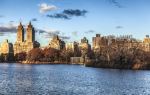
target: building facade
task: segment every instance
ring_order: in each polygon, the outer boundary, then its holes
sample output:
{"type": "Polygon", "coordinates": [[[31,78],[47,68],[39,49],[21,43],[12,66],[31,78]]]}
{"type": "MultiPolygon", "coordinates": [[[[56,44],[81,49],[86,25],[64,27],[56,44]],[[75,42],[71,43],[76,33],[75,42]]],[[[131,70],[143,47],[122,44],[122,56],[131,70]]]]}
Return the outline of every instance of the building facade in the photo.
{"type": "Polygon", "coordinates": [[[13,60],[13,54],[14,56],[13,48],[13,44],[12,43],[8,43],[10,42],[6,39],[5,41],[1,43],[0,48],[0,54],[3,61],[9,61],[13,60]]]}
{"type": "Polygon", "coordinates": [[[34,28],[31,23],[31,21],[27,27],[26,32],[26,41],[25,38],[25,34],[24,36],[25,32],[23,25],[20,23],[17,30],[17,40],[14,45],[14,54],[20,53],[23,52],[28,52],[32,49],[40,46],[40,44],[36,41],[35,40],[35,32],[34,28]]]}
{"type": "Polygon", "coordinates": [[[143,41],[143,50],[147,52],[149,52],[150,50],[150,39],[149,35],[146,35],[146,36],[143,41]]]}
{"type": "Polygon", "coordinates": [[[89,43],[87,38],[85,36],[82,40],[81,38],[81,43],[79,45],[80,50],[82,51],[83,50],[90,51],[91,49],[91,45],[89,43]]]}
{"type": "Polygon", "coordinates": [[[66,43],[66,46],[65,47],[67,51],[69,51],[73,52],[74,56],[74,57],[78,57],[81,56],[81,52],[79,47],[79,43],[75,42],[69,42],[71,43],[66,43]]]}
{"type": "Polygon", "coordinates": [[[99,49],[101,44],[101,39],[100,34],[96,34],[96,37],[93,37],[92,40],[93,45],[93,49],[99,49]]]}
{"type": "Polygon", "coordinates": [[[75,52],[78,52],[79,50],[79,43],[75,42],[69,42],[71,43],[66,43],[66,47],[65,45],[67,51],[68,50],[75,52]]]}
{"type": "Polygon", "coordinates": [[[101,35],[100,34],[96,34],[96,37],[93,37],[92,40],[93,48],[92,48],[94,52],[100,51],[101,48],[109,44],[110,41],[108,41],[107,37],[101,37],[101,35]]]}
{"type": "Polygon", "coordinates": [[[65,48],[65,42],[60,39],[58,35],[55,35],[51,41],[50,42],[48,47],[51,48],[52,48],[56,49],[61,50],[65,48]]]}
{"type": "Polygon", "coordinates": [[[91,45],[89,43],[87,38],[85,36],[82,40],[81,38],[81,44],[80,42],[79,47],[81,52],[81,56],[85,58],[86,57],[88,57],[89,52],[90,54],[91,49],[91,45]]]}

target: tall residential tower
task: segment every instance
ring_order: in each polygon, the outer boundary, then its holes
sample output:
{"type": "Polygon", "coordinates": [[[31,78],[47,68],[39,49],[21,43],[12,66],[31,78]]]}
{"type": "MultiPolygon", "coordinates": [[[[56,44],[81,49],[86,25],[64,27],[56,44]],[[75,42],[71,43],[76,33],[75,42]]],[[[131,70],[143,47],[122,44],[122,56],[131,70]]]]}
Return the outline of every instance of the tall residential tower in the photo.
{"type": "Polygon", "coordinates": [[[36,41],[35,40],[35,32],[34,28],[31,23],[31,21],[27,27],[26,32],[26,40],[23,38],[25,38],[23,25],[20,23],[19,27],[18,25],[17,34],[17,40],[14,45],[14,54],[15,54],[23,52],[27,52],[34,48],[38,47],[41,45],[36,41]]]}

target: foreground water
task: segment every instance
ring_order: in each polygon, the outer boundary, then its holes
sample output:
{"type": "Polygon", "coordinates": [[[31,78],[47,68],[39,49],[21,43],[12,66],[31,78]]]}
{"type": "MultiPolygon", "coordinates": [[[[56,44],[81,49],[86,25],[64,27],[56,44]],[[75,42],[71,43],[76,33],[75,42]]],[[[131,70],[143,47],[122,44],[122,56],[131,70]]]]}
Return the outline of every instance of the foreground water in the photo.
{"type": "Polygon", "coordinates": [[[24,94],[33,95],[39,95],[37,94],[44,95],[146,95],[150,94],[150,71],[143,71],[121,70],[104,69],[96,68],[91,68],[78,65],[31,65],[11,64],[0,64],[0,95],[2,94],[9,95],[26,95],[24,94]]]}

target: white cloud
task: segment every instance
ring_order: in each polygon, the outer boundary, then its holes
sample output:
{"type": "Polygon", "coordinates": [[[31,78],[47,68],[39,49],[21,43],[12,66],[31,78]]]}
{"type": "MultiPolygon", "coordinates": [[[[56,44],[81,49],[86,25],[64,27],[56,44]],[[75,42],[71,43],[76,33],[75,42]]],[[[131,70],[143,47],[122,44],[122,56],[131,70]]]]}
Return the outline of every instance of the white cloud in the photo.
{"type": "Polygon", "coordinates": [[[38,33],[43,34],[41,36],[44,38],[48,38],[49,39],[54,38],[52,37],[57,35],[61,38],[59,39],[66,40],[70,39],[70,37],[65,35],[60,31],[55,29],[52,29],[45,27],[42,29],[37,29],[38,33]]]}
{"type": "Polygon", "coordinates": [[[41,32],[45,38],[50,38],[54,36],[55,35],[59,35],[60,33],[60,31],[58,30],[46,28],[42,29],[38,29],[38,31],[41,35],[41,32]]]}
{"type": "Polygon", "coordinates": [[[45,3],[43,3],[39,5],[39,11],[40,13],[44,13],[50,11],[59,9],[54,5],[49,5],[45,3]]]}
{"type": "Polygon", "coordinates": [[[48,27],[44,27],[44,29],[38,29],[40,33],[40,31],[43,33],[56,33],[57,32],[58,34],[59,30],[47,28],[48,27]]]}
{"type": "Polygon", "coordinates": [[[0,32],[6,33],[7,32],[16,32],[16,29],[18,25],[17,23],[10,23],[10,22],[6,24],[0,24],[0,32]]]}

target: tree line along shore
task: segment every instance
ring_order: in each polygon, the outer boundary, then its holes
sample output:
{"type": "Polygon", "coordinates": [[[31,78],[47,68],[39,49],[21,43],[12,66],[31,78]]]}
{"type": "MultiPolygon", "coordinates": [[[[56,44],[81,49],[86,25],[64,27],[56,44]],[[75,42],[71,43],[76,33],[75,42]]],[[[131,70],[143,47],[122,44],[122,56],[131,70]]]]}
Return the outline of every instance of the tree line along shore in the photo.
{"type": "Polygon", "coordinates": [[[92,67],[108,68],[121,69],[150,69],[150,52],[146,52],[136,47],[129,49],[118,47],[116,51],[114,48],[105,48],[105,47],[100,51],[102,52],[93,52],[92,50],[87,52],[82,53],[77,53],[67,50],[59,50],[52,48],[46,48],[43,50],[40,48],[34,48],[28,52],[29,53],[23,52],[19,53],[14,56],[9,56],[9,60],[7,61],[5,61],[3,53],[0,57],[0,59],[1,63],[8,62],[16,62],[24,64],[79,64],[92,67]],[[75,63],[71,62],[71,57],[81,57],[83,58],[83,62],[81,63],[75,63]]]}

